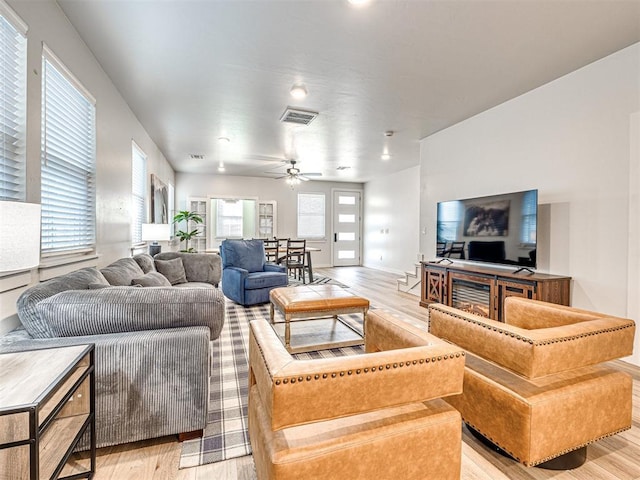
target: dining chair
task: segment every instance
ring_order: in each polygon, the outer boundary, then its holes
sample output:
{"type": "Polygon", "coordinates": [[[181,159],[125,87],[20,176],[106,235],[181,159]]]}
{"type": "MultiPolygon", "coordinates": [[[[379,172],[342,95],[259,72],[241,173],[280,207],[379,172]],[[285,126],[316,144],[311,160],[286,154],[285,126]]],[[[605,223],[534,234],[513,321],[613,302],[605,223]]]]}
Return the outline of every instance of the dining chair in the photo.
{"type": "Polygon", "coordinates": [[[306,240],[296,240],[287,239],[287,245],[286,256],[284,261],[288,274],[291,275],[291,272],[294,272],[294,277],[302,280],[303,284],[306,283],[305,276],[305,271],[307,267],[305,260],[306,258],[306,240]]]}
{"type": "Polygon", "coordinates": [[[266,261],[270,263],[278,263],[279,254],[278,250],[279,246],[279,243],[277,239],[263,239],[265,253],[266,261]]]}

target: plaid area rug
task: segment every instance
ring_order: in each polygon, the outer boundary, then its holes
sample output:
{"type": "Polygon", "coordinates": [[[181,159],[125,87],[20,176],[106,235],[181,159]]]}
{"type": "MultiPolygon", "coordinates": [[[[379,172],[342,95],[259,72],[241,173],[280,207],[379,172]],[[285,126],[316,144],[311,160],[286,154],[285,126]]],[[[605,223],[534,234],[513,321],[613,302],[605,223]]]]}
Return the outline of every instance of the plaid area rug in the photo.
{"type": "MultiPolygon", "coordinates": [[[[344,288],[348,288],[348,286],[343,284],[337,280],[327,277],[320,276],[314,273],[314,281],[310,283],[307,281],[307,285],[311,284],[313,285],[317,285],[330,284],[340,286],[344,288]]],[[[290,276],[289,279],[289,286],[298,286],[303,285],[302,281],[294,278],[290,276]]]]}
{"type": "MultiPolygon", "coordinates": [[[[212,463],[251,454],[251,447],[249,441],[247,420],[248,408],[248,362],[249,322],[255,319],[269,319],[269,304],[247,307],[239,305],[227,299],[225,324],[218,339],[212,342],[212,374],[210,380],[210,399],[207,425],[202,438],[183,442],[179,468],[185,468],[212,463]]],[[[360,346],[356,346],[297,354],[297,359],[311,359],[360,354],[365,350],[360,346]]],[[[345,315],[340,318],[362,333],[362,315],[345,315]]]]}

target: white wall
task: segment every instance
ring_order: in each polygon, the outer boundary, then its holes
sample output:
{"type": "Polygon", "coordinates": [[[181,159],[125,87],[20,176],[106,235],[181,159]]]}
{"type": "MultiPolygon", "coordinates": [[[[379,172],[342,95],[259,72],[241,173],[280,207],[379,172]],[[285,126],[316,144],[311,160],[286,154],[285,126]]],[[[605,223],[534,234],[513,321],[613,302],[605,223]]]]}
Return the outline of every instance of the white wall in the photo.
{"type": "MultiPolygon", "coordinates": [[[[174,183],[173,169],[147,134],[117,90],[54,0],[35,0],[25,1],[7,0],[8,4],[28,26],[27,45],[27,200],[36,203],[40,202],[40,140],[42,43],[45,43],[96,99],[97,147],[97,219],[97,252],[99,257],[88,262],[100,267],[130,254],[131,238],[130,234],[131,202],[131,140],[135,140],[148,156],[148,175],[155,173],[167,183],[174,183]]],[[[15,314],[15,300],[24,288],[11,280],[3,277],[0,282],[0,333],[7,331],[18,323],[15,314]]],[[[41,271],[33,271],[30,282],[36,282],[44,276],[41,271]]],[[[87,264],[83,263],[68,266],[73,270],[87,264]]],[[[56,274],[49,270],[46,275],[56,274]]]]}
{"type": "MultiPolygon", "coordinates": [[[[630,182],[630,174],[638,175],[638,113],[640,109],[640,44],[636,44],[539,88],[429,137],[421,142],[421,227],[427,230],[420,240],[421,248],[431,256],[435,249],[436,203],[440,201],[537,188],[541,207],[538,257],[542,271],[572,276],[572,305],[622,316],[638,315],[637,299],[639,294],[637,280],[630,272],[639,268],[638,247],[640,241],[637,222],[630,221],[630,207],[638,211],[638,180],[630,182]]],[[[636,334],[636,364],[640,345],[636,334]]]]}
{"type": "Polygon", "coordinates": [[[313,265],[317,267],[331,266],[331,229],[332,213],[331,206],[333,189],[363,191],[363,185],[359,183],[347,183],[312,181],[304,182],[292,189],[282,180],[253,177],[176,173],[176,209],[181,210],[186,208],[186,201],[188,197],[228,196],[239,197],[256,197],[263,201],[275,200],[277,204],[277,233],[280,238],[297,238],[297,192],[323,193],[326,195],[326,221],[325,230],[327,234],[327,240],[310,242],[310,245],[322,249],[312,254],[313,265]]]}
{"type": "Polygon", "coordinates": [[[421,254],[419,243],[420,195],[420,165],[382,178],[370,181],[365,184],[364,205],[365,226],[364,231],[364,266],[401,274],[405,271],[412,271],[421,254]]]}

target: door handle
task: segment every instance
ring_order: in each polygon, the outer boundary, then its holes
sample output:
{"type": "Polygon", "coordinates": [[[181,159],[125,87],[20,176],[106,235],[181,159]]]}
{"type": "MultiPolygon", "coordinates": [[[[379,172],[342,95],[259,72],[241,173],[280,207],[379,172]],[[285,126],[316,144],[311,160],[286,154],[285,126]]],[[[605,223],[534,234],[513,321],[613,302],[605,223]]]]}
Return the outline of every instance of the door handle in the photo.
{"type": "Polygon", "coordinates": [[[337,233],[334,233],[334,242],[337,242],[337,233]]]}

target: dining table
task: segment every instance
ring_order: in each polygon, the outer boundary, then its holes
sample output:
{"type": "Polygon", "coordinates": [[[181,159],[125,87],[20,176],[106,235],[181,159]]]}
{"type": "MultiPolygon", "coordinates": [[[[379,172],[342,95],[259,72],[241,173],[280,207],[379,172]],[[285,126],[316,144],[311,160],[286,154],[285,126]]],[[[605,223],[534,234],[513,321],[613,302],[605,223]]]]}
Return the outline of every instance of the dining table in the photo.
{"type": "MultiPolygon", "coordinates": [[[[306,261],[306,265],[309,276],[309,283],[313,283],[313,276],[312,261],[311,252],[318,252],[322,249],[315,247],[311,247],[305,246],[306,261]]],[[[287,248],[285,247],[280,247],[278,250],[278,254],[284,254],[278,257],[277,262],[279,264],[286,258],[287,248]]]]}

